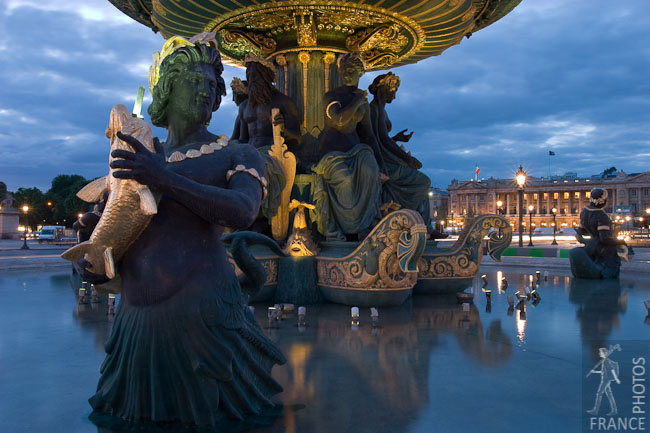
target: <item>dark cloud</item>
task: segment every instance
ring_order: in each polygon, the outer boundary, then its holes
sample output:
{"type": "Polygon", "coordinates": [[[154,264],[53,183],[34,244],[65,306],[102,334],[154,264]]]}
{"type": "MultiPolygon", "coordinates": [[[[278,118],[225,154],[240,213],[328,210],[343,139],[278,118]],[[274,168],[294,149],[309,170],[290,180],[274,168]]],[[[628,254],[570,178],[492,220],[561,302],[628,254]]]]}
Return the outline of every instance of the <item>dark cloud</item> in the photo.
{"type": "Polygon", "coordinates": [[[650,3],[642,1],[600,2],[523,1],[510,15],[443,54],[415,65],[397,69],[403,84],[389,112],[397,129],[409,126],[416,131],[410,146],[422,161],[435,184],[446,186],[451,176],[466,179],[472,177],[475,163],[481,167],[481,175],[503,177],[511,175],[520,162],[535,176],[548,175],[548,150],[555,150],[556,156],[551,158],[551,172],[575,171],[584,176],[594,174],[613,164],[629,172],[648,170],[650,137],[647,126],[650,120],[650,84],[645,77],[650,66],[650,49],[647,44],[647,28],[643,18],[650,10],[650,3]]]}
{"type": "MultiPolygon", "coordinates": [[[[646,18],[650,12],[648,0],[569,2],[561,0],[524,0],[511,14],[437,57],[393,70],[403,79],[397,98],[388,108],[395,131],[407,128],[416,131],[408,147],[420,159],[435,185],[446,186],[452,178],[472,178],[476,162],[481,168],[481,176],[510,177],[520,163],[535,177],[548,174],[548,149],[557,153],[551,160],[551,172],[577,171],[582,176],[595,174],[612,165],[632,173],[650,169],[650,84],[646,77],[650,64],[646,18]]],[[[91,178],[105,174],[108,144],[103,134],[110,108],[118,102],[130,108],[139,84],[147,87],[147,72],[152,52],[159,50],[164,40],[147,28],[128,19],[104,0],[92,0],[82,3],[53,0],[6,0],[0,8],[0,145],[0,179],[12,189],[34,185],[47,190],[51,179],[59,173],[76,173],[91,178]]],[[[230,134],[236,111],[228,96],[210,124],[212,132],[230,134]]],[[[243,77],[243,71],[227,67],[224,77],[228,83],[234,74],[243,77]]],[[[363,77],[362,86],[369,85],[375,73],[363,77]]],[[[165,138],[165,132],[157,128],[156,134],[165,138]]]]}

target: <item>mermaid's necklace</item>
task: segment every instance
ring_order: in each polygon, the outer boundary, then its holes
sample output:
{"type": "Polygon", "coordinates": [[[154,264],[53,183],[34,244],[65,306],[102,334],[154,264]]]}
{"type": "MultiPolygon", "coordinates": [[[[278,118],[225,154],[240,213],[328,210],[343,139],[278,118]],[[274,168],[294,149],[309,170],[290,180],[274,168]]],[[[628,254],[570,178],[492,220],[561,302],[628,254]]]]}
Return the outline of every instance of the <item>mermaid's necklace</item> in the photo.
{"type": "Polygon", "coordinates": [[[207,154],[210,154],[222,149],[228,145],[228,138],[224,135],[220,135],[216,142],[211,143],[202,145],[199,150],[195,149],[190,149],[183,153],[179,151],[173,152],[166,160],[167,162],[172,163],[179,162],[184,160],[188,158],[197,158],[207,154]]]}

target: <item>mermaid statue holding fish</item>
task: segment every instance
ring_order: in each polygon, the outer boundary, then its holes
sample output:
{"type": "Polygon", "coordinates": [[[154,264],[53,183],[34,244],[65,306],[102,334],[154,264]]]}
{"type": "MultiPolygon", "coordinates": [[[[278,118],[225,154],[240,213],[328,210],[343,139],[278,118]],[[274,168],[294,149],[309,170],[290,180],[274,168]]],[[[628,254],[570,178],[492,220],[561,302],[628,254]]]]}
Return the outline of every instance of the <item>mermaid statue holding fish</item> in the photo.
{"type": "Polygon", "coordinates": [[[590,203],[580,213],[580,224],[576,229],[576,238],[585,247],[576,247],[570,251],[569,256],[572,273],[576,278],[593,279],[607,279],[618,278],[620,273],[621,258],[628,261],[633,252],[629,250],[624,240],[618,239],[614,236],[611,219],[604,209],[607,204],[608,194],[606,189],[595,188],[590,191],[590,203]]]}
{"type": "MultiPolygon", "coordinates": [[[[225,85],[221,75],[223,68],[212,34],[203,34],[188,40],[179,37],[169,38],[160,54],[155,55],[150,78],[153,101],[148,110],[153,124],[167,128],[168,136],[164,144],[153,138],[153,152],[135,137],[117,132],[116,136],[135,151],[119,149],[111,151],[111,175],[117,179],[137,182],[151,190],[157,210],[141,233],[128,247],[114,269],[121,279],[121,298],[111,335],[106,345],[106,355],[96,393],[89,401],[94,410],[129,420],[150,420],[156,422],[180,422],[186,425],[213,426],[224,419],[239,419],[276,412],[270,397],[283,390],[271,375],[272,365],[285,363],[285,357],[262,332],[249,310],[221,239],[225,226],[244,229],[255,220],[266,189],[264,162],[255,147],[242,143],[229,143],[209,132],[205,126],[225,95],[225,85]]],[[[96,268],[82,259],[77,260],[77,268],[87,280],[102,283],[108,278],[89,272],[96,268]]],[[[110,211],[110,196],[103,217],[110,211]]]]}

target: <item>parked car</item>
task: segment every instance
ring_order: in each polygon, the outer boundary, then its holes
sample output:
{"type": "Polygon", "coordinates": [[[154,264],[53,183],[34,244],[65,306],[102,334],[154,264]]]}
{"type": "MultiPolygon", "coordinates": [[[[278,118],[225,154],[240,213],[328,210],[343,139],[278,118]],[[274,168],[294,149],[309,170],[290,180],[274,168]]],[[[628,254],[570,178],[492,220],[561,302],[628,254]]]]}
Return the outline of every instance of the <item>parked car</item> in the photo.
{"type": "Polygon", "coordinates": [[[39,243],[48,242],[54,242],[61,241],[65,236],[65,226],[43,226],[40,233],[39,239],[39,243]]]}

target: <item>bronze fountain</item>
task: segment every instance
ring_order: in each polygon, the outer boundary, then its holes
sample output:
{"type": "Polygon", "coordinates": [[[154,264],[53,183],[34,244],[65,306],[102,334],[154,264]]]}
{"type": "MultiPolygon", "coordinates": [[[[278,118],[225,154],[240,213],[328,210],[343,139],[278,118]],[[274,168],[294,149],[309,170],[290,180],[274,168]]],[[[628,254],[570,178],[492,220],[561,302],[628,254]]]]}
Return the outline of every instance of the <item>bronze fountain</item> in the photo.
{"type": "Polygon", "coordinates": [[[508,14],[521,0],[458,0],[345,2],[341,1],[235,1],[110,0],[116,7],[135,20],[159,32],[166,40],[178,36],[188,38],[201,33],[213,34],[224,63],[247,68],[247,75],[268,71],[272,76],[273,91],[287,99],[294,108],[281,108],[281,101],[257,105],[256,112],[268,113],[263,128],[251,114],[254,103],[249,96],[239,103],[243,135],[236,130],[234,139],[255,144],[266,162],[269,196],[263,201],[261,219],[251,229],[270,234],[284,246],[290,233],[290,200],[296,200],[312,207],[298,213],[307,217],[299,237],[293,236],[285,250],[295,258],[284,258],[263,249],[254,252],[267,274],[265,288],[252,298],[289,302],[319,299],[318,291],[328,300],[354,305],[393,305],[401,303],[414,289],[425,294],[464,289],[479,270],[486,234],[488,253],[497,260],[510,241],[512,230],[501,216],[484,215],[469,224],[453,248],[439,249],[434,240],[427,241],[433,230],[425,203],[429,180],[419,169],[421,165],[398,141],[408,141],[410,134],[400,133],[390,138],[384,124],[386,99],[393,100],[400,79],[390,73],[370,87],[375,99],[368,105],[366,91],[355,88],[359,75],[368,70],[388,69],[435,56],[508,14]],[[281,282],[280,263],[298,260],[296,256],[317,270],[315,282],[311,275],[303,279],[281,282]],[[282,284],[301,285],[314,296],[296,296],[297,287],[282,291],[282,284]],[[355,52],[364,68],[357,72],[345,56],[355,52]],[[400,211],[382,217],[379,207],[393,204],[400,211]],[[354,137],[342,139],[353,129],[354,137]],[[270,113],[277,106],[279,117],[270,113]],[[340,184],[347,175],[349,184],[340,184]],[[350,197],[364,204],[351,203],[350,197]]]}
{"type": "Polygon", "coordinates": [[[98,181],[84,197],[102,197],[109,191],[105,216],[117,213],[114,208],[125,204],[130,212],[148,216],[139,231],[120,245],[120,254],[98,239],[114,222],[102,217],[87,242],[100,246],[91,258],[82,243],[70,257],[85,280],[122,293],[97,392],[89,401],[96,411],[132,421],[179,422],[189,425],[216,425],[223,419],[271,416],[276,410],[270,398],[282,389],[269,373],[273,365],[286,362],[284,356],[260,330],[246,304],[251,300],[302,303],[329,301],[358,306],[400,305],[415,290],[426,293],[463,290],[478,272],[484,249],[497,261],[510,243],[513,231],[504,217],[484,214],[467,223],[454,247],[439,249],[425,203],[430,181],[420,170],[422,164],[398,143],[411,139],[406,130],[393,135],[385,107],[395,96],[400,79],[390,72],[377,78],[369,90],[375,99],[369,104],[367,91],[358,88],[359,77],[367,70],[388,69],[437,55],[509,13],[521,0],[373,0],[365,2],[326,1],[110,0],[121,11],[167,39],[148,76],[154,100],[148,110],[153,124],[168,128],[168,137],[164,144],[147,134],[144,144],[126,130],[111,132],[112,147],[109,180],[98,181]],[[231,139],[210,133],[205,126],[225,94],[222,63],[246,67],[246,81],[233,82],[239,111],[231,139]],[[132,193],[127,204],[110,199],[123,183],[130,183],[132,193]]]}

